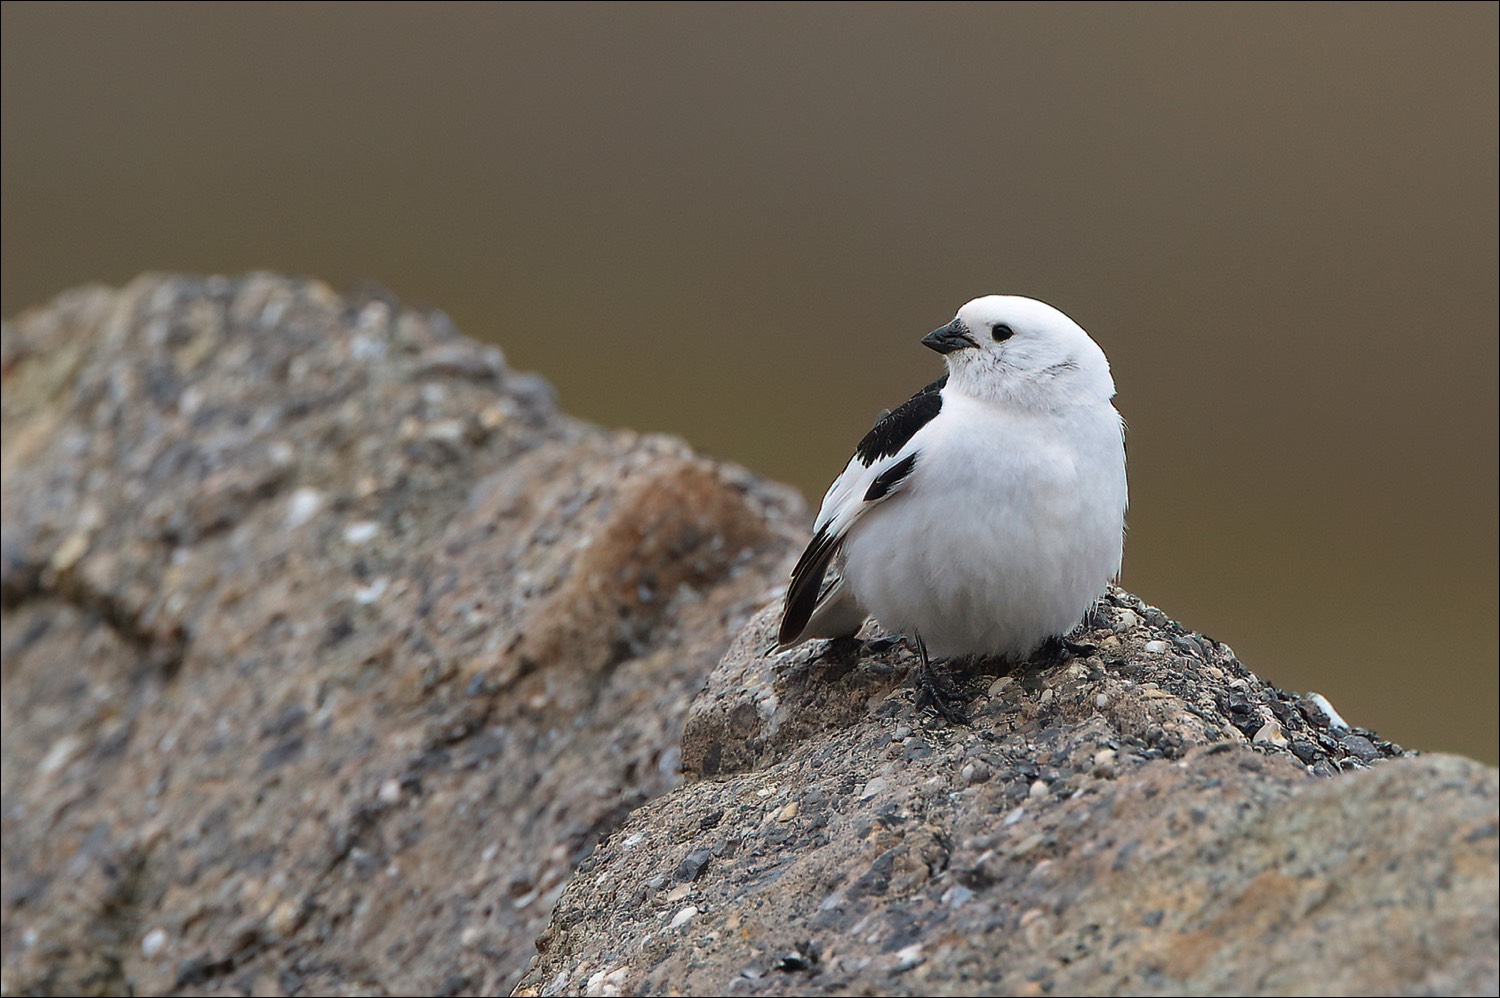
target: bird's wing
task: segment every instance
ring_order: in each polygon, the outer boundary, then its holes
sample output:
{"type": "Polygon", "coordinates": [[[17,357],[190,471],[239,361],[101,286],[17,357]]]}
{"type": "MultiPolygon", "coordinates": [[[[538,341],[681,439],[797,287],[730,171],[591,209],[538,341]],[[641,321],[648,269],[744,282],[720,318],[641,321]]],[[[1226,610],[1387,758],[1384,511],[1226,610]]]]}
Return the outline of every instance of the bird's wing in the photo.
{"type": "Polygon", "coordinates": [[[863,438],[847,466],[827,491],[814,524],[814,537],[795,566],[785,600],[778,641],[785,647],[800,641],[821,600],[828,597],[821,586],[827,567],[837,554],[848,532],[867,510],[897,494],[910,477],[920,456],[913,444],[914,435],[940,413],[946,377],[927,386],[895,410],[884,414],[863,438]]]}

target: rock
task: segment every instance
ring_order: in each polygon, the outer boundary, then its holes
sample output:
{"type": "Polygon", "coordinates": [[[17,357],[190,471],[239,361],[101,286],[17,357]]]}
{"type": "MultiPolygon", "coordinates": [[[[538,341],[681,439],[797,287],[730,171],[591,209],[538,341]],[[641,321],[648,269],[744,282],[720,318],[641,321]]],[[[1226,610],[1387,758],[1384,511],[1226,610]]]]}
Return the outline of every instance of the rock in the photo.
{"type": "Polygon", "coordinates": [[[731,994],[747,979],[762,994],[1227,993],[1492,993],[1496,985],[1497,772],[1466,759],[1412,756],[1368,731],[1348,735],[1248,671],[1225,646],[1180,628],[1157,609],[1115,589],[1095,630],[1080,637],[1095,653],[1063,663],[1026,663],[997,678],[980,670],[961,677],[974,693],[971,727],[954,727],[916,709],[902,678],[915,660],[909,651],[846,642],[774,652],[775,607],[767,608],[737,637],[691,708],[683,735],[683,768],[696,779],[639,809],[585,864],[560,899],[546,951],[517,994],[577,994],[587,968],[607,962],[627,993],[731,994]],[[657,888],[617,901],[619,884],[656,883],[686,854],[716,857],[695,883],[691,945],[650,932],[680,900],[657,888]],[[776,956],[796,946],[822,954],[815,968],[788,974],[776,956]],[[1251,737],[1273,725],[1280,739],[1251,737]],[[793,803],[796,821],[776,820],[793,803]]]}
{"type": "Polygon", "coordinates": [[[143,278],[124,290],[81,289],[7,324],[0,340],[3,821],[0,988],[4,993],[883,993],[1492,992],[1496,989],[1496,771],[1460,759],[1416,756],[1344,721],[1324,699],[1287,694],[1257,679],[1225,648],[1117,589],[1080,639],[1087,656],[954,673],[973,693],[970,727],[953,727],[914,707],[910,652],[897,642],[820,642],[773,652],[775,606],[808,515],[793,493],[661,437],[602,431],[559,414],[548,385],[457,334],[442,315],[407,310],[377,292],[343,299],[316,283],[255,274],[241,279],[143,278]]]}
{"type": "Polygon", "coordinates": [[[695,455],[674,439],[602,431],[556,413],[537,379],[510,373],[497,351],[461,338],[441,315],[404,310],[384,297],[340,298],[321,285],[260,275],[239,279],[143,278],[122,291],[74,291],[4,327],[3,987],[4,993],[506,991],[521,977],[556,897],[579,860],[636,805],[678,784],[678,733],[691,696],[785,567],[807,515],[792,491],[695,455]]]}

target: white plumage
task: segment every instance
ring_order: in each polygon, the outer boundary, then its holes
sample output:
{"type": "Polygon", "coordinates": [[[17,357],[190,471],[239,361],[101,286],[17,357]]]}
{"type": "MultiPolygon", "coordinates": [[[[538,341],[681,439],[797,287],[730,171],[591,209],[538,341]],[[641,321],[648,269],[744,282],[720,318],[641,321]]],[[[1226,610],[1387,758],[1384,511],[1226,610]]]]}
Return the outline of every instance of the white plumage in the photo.
{"type": "Polygon", "coordinates": [[[949,374],[876,423],[826,494],[815,522],[815,536],[793,573],[779,635],[784,647],[812,638],[850,636],[871,615],[887,630],[915,638],[937,656],[1025,656],[1077,626],[1120,570],[1127,493],[1122,421],[1111,403],[1115,391],[1107,360],[1097,344],[1071,319],[1046,303],[1018,296],[990,295],[965,303],[953,321],[925,337],[922,343],[944,354],[949,374]]]}

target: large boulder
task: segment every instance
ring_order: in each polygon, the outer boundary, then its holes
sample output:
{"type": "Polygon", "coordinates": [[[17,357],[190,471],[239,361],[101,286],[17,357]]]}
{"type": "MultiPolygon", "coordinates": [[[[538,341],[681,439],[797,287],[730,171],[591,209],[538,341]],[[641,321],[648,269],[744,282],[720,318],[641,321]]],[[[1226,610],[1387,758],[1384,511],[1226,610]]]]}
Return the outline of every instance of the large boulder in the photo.
{"type": "Polygon", "coordinates": [[[950,726],[915,708],[903,681],[915,657],[900,647],[875,654],[855,643],[774,652],[775,612],[763,613],[741,634],[693,705],[684,731],[683,766],[699,779],[639,809],[585,863],[563,895],[522,994],[1494,994],[1497,982],[1497,772],[1467,759],[1410,755],[1368,731],[1353,729],[1322,698],[1287,695],[1256,678],[1223,645],[1184,629],[1129,594],[1114,590],[1087,640],[1094,652],[1062,662],[1034,662],[982,681],[968,727],[950,726]]]}
{"type": "Polygon", "coordinates": [[[557,413],[546,384],[458,334],[441,314],[405,310],[378,292],[340,298],[318,283],[255,275],[241,279],[143,278],[124,290],[80,289],[5,326],[0,346],[3,492],[3,832],[0,963],[4,993],[895,993],[1494,992],[1497,986],[1497,772],[1460,758],[1413,755],[1345,722],[1324,702],[1263,684],[1225,648],[1115,590],[1072,659],[969,669],[971,727],[953,726],[915,707],[905,647],[849,641],[773,649],[774,602],[805,533],[806,510],[792,492],[663,438],[600,430],[557,413]]]}
{"type": "Polygon", "coordinates": [[[344,300],[319,284],[256,275],[241,280],[141,279],[122,291],[81,289],[6,326],[3,335],[3,984],[5,993],[418,993],[508,990],[525,968],[555,899],[580,859],[635,807],[679,783],[679,731],[691,696],[780,574],[805,513],[797,496],[664,438],[600,430],[557,413],[545,382],[508,371],[498,350],[462,338],[442,315],[404,310],[379,295],[344,300]]]}

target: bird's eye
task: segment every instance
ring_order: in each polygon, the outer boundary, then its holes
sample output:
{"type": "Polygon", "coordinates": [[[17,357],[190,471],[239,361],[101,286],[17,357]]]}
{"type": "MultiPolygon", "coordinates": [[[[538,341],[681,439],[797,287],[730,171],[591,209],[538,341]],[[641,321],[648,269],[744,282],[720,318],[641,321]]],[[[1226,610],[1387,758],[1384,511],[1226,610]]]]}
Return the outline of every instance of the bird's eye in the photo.
{"type": "Polygon", "coordinates": [[[992,335],[995,342],[1002,342],[1012,337],[1013,333],[1012,328],[1005,324],[997,324],[992,327],[992,335]]]}

